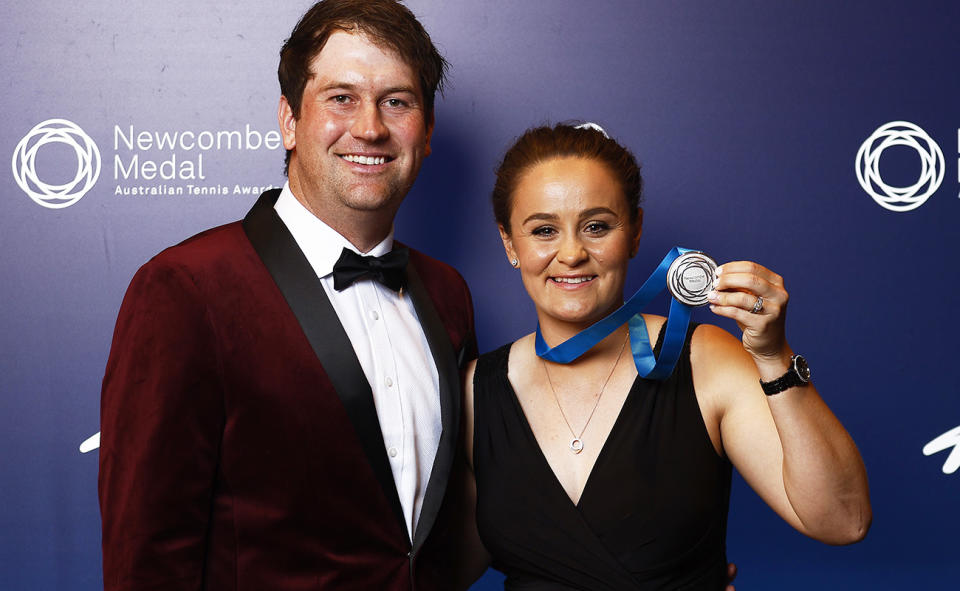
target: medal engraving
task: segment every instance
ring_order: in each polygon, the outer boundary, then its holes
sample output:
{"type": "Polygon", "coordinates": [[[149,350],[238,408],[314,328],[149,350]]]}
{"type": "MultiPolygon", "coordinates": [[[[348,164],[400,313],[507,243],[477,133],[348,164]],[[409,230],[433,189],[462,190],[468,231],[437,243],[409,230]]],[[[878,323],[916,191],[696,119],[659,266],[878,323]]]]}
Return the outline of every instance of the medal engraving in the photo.
{"type": "Polygon", "coordinates": [[[713,259],[701,252],[689,252],[678,256],[668,268],[666,283],[671,295],[680,302],[692,306],[700,306],[707,304],[707,295],[713,287],[717,265],[713,259]]]}

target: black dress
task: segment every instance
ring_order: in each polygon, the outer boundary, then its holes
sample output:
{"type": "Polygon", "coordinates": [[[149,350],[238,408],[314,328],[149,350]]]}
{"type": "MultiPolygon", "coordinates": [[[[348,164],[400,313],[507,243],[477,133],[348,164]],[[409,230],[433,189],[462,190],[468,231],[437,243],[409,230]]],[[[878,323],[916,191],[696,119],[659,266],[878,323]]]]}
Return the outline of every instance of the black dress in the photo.
{"type": "Polygon", "coordinates": [[[570,500],[542,453],[507,376],[510,344],[479,357],[474,379],[475,411],[474,465],[477,487],[477,522],[481,537],[493,560],[493,566],[506,574],[506,590],[722,590],[726,582],[725,532],[732,466],[713,449],[694,392],[690,368],[688,335],[686,347],[672,375],[662,382],[637,378],[598,457],[577,506],[570,500]]]}

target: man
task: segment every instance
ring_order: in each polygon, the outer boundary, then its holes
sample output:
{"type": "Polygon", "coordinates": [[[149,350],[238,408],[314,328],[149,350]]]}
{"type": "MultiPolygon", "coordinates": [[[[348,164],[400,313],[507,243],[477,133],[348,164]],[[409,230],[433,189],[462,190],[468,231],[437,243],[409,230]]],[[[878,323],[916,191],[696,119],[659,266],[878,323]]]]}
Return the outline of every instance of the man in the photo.
{"type": "Polygon", "coordinates": [[[413,14],[393,0],[324,0],[306,12],[281,51],[279,121],[287,154],[288,184],[263,194],[243,221],[209,230],[161,253],[137,271],[121,307],[103,385],[99,489],[103,526],[104,580],[106,590],[452,589],[458,548],[457,516],[469,515],[446,490],[458,469],[459,363],[475,353],[471,301],[465,282],[451,267],[393,243],[392,220],[430,150],[434,97],[446,65],[413,14]]]}

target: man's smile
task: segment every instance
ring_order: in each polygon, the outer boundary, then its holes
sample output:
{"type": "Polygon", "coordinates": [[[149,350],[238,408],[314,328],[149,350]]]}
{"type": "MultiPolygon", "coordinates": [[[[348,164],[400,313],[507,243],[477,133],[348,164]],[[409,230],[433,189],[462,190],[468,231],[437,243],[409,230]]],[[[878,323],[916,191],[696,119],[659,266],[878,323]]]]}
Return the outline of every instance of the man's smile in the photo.
{"type": "Polygon", "coordinates": [[[340,154],[339,157],[347,161],[352,163],[370,166],[373,165],[380,165],[393,160],[395,158],[381,155],[379,156],[372,156],[357,154],[340,154]]]}

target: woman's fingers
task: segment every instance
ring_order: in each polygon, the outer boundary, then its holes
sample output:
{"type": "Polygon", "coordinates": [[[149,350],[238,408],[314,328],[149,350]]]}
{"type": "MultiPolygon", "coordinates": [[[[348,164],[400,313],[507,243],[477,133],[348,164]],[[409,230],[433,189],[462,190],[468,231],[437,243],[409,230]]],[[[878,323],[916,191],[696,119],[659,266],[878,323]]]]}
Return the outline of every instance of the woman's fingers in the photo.
{"type": "Polygon", "coordinates": [[[786,346],[784,330],[786,305],[789,298],[780,275],[756,263],[749,261],[735,261],[718,267],[715,289],[707,295],[711,310],[718,315],[735,320],[743,331],[743,343],[745,348],[754,355],[763,356],[775,355],[786,346]]]}
{"type": "Polygon", "coordinates": [[[723,264],[717,268],[717,276],[721,279],[725,276],[741,275],[754,276],[775,285],[783,286],[783,278],[779,275],[763,266],[751,261],[733,261],[723,264]]]}
{"type": "Polygon", "coordinates": [[[772,295],[766,297],[750,292],[743,291],[727,292],[722,292],[714,290],[708,294],[708,300],[712,305],[720,307],[730,307],[739,309],[754,314],[776,314],[779,303],[778,298],[772,295]]]}

